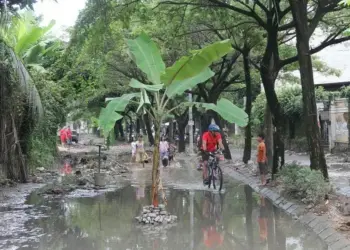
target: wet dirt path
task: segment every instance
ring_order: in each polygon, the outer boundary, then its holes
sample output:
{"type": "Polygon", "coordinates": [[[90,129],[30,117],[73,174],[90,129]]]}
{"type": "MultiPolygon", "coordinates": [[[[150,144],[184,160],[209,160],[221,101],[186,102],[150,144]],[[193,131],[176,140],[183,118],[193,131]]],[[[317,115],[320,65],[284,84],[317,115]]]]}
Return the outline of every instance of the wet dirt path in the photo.
{"type": "Polygon", "coordinates": [[[225,191],[219,194],[208,189],[201,184],[200,173],[192,168],[175,165],[162,171],[163,183],[168,200],[168,211],[179,217],[178,224],[155,228],[151,226],[147,227],[138,225],[134,219],[142,207],[150,203],[150,163],[144,168],[137,166],[133,166],[133,171],[129,178],[116,190],[104,193],[93,191],[84,197],[70,196],[51,198],[31,194],[26,201],[26,205],[17,209],[13,207],[0,212],[0,216],[4,217],[9,216],[13,218],[8,227],[2,230],[8,232],[0,238],[0,249],[83,249],[87,250],[118,249],[151,249],[215,249],[272,249],[325,249],[321,240],[271,204],[268,200],[253,192],[250,187],[231,180],[225,180],[225,191]]]}

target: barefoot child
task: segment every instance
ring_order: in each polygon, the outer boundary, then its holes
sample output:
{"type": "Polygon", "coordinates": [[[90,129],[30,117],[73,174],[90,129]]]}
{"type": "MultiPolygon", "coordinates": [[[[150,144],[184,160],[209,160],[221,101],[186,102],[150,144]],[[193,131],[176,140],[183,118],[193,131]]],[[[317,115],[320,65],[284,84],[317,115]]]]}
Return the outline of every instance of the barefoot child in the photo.
{"type": "Polygon", "coordinates": [[[138,141],[136,143],[136,162],[140,163],[144,163],[144,153],[145,155],[144,145],[143,136],[141,135],[138,136],[138,141]]]}
{"type": "Polygon", "coordinates": [[[169,144],[166,140],[164,136],[162,136],[161,139],[159,146],[160,154],[160,158],[162,162],[164,168],[165,167],[168,165],[169,161],[169,144]]]}
{"type": "Polygon", "coordinates": [[[133,140],[132,139],[131,146],[132,152],[131,161],[132,163],[136,161],[136,142],[133,140]]]}
{"type": "Polygon", "coordinates": [[[261,182],[262,186],[266,185],[267,164],[266,149],[266,148],[264,140],[264,136],[263,134],[259,134],[257,139],[259,144],[258,143],[257,154],[257,161],[260,174],[261,182]]]}

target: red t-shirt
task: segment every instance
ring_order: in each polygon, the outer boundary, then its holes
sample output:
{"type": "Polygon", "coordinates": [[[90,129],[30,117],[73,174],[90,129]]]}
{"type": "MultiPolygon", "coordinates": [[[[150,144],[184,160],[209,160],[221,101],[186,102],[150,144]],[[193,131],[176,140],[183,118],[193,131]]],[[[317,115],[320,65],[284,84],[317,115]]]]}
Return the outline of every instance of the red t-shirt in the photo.
{"type": "Polygon", "coordinates": [[[218,142],[222,139],[221,134],[217,132],[214,133],[214,135],[210,132],[208,131],[203,134],[202,141],[206,141],[207,150],[208,152],[212,152],[216,151],[218,142]]]}

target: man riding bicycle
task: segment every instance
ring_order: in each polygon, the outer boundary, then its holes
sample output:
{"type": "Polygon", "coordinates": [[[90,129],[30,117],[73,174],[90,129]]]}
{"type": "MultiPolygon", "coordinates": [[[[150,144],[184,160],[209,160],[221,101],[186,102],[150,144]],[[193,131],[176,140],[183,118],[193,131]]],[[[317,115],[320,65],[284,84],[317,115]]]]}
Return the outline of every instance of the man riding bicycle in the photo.
{"type": "Polygon", "coordinates": [[[203,183],[208,186],[209,182],[208,175],[207,162],[209,158],[209,152],[214,152],[216,151],[218,147],[223,151],[224,147],[222,143],[222,138],[220,132],[220,127],[215,124],[210,124],[208,128],[208,131],[203,134],[202,139],[202,148],[201,146],[203,165],[203,183]]]}

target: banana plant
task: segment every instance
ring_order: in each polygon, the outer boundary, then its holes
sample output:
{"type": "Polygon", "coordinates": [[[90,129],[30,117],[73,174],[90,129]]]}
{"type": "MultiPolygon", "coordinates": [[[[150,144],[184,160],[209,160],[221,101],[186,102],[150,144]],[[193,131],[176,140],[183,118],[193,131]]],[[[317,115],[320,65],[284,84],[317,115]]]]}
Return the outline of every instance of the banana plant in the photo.
{"type": "Polygon", "coordinates": [[[16,55],[20,57],[25,65],[26,66],[30,66],[39,69],[40,71],[44,71],[43,67],[40,65],[40,61],[43,56],[50,53],[60,47],[60,42],[53,40],[48,38],[48,34],[56,23],[53,19],[47,26],[43,27],[39,26],[33,11],[24,11],[20,16],[14,15],[11,20],[7,25],[5,24],[0,27],[0,38],[5,41],[7,45],[11,47],[16,54],[16,55]]]}
{"type": "Polygon", "coordinates": [[[193,88],[197,85],[206,81],[211,78],[214,74],[209,67],[212,63],[220,59],[225,55],[231,52],[232,48],[229,40],[220,41],[210,45],[200,50],[191,51],[190,55],[182,57],[171,66],[167,68],[163,61],[159,50],[154,42],[146,34],[142,34],[135,39],[131,40],[127,40],[127,43],[131,57],[141,71],[146,74],[148,80],[153,84],[145,84],[135,79],[131,79],[129,87],[139,91],[136,93],[130,93],[114,98],[106,98],[107,106],[101,109],[99,120],[99,124],[106,137],[112,130],[116,121],[123,118],[122,113],[128,104],[133,103],[138,105],[137,112],[146,112],[153,118],[155,129],[155,142],[153,156],[152,181],[152,192],[151,196],[153,205],[158,206],[159,163],[159,157],[160,126],[165,118],[172,112],[177,109],[185,106],[194,105],[198,107],[217,112],[223,119],[243,127],[247,125],[248,117],[244,111],[225,98],[221,98],[216,104],[212,103],[201,103],[197,102],[189,103],[184,102],[174,107],[170,107],[169,101],[176,97],[184,94],[186,90],[193,88]],[[149,95],[153,96],[155,104],[151,106],[149,95]]]}

